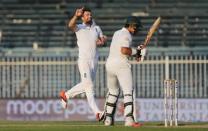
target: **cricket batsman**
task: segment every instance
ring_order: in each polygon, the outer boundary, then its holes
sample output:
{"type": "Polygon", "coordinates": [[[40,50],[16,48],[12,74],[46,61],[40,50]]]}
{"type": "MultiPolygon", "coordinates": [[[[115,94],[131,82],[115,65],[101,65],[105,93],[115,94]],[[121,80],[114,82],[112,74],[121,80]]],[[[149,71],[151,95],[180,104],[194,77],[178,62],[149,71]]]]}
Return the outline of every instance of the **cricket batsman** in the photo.
{"type": "Polygon", "coordinates": [[[123,28],[119,30],[114,33],[110,47],[110,50],[108,58],[106,63],[107,77],[107,83],[108,93],[106,97],[105,107],[104,112],[104,123],[106,126],[110,126],[114,124],[114,118],[116,107],[116,105],[119,95],[120,87],[122,91],[123,91],[124,99],[124,108],[125,126],[139,127],[143,124],[135,122],[134,113],[134,94],[134,90],[132,82],[132,77],[131,66],[129,62],[128,57],[135,57],[137,61],[139,61],[143,58],[146,51],[143,47],[143,45],[138,46],[138,48],[135,48],[131,47],[132,41],[132,36],[133,36],[140,30],[142,26],[140,21],[137,17],[131,16],[129,17],[128,17],[123,28]]]}

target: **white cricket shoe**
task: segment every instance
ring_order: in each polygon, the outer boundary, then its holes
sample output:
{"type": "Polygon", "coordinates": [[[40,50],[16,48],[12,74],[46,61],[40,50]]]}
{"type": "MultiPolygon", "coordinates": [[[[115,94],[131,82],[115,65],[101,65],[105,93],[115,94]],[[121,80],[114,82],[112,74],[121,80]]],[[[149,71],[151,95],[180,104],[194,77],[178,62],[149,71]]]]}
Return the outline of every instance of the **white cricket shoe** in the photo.
{"type": "Polygon", "coordinates": [[[112,126],[113,125],[113,121],[111,117],[107,116],[106,117],[104,121],[104,125],[107,126],[112,126]]]}

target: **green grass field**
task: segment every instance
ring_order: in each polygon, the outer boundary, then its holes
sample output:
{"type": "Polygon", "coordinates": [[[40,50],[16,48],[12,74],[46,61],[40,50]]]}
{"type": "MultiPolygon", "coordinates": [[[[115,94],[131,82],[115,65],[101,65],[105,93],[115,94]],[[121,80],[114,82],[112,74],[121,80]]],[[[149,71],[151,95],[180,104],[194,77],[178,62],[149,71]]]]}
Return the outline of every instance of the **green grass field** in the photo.
{"type": "Polygon", "coordinates": [[[116,123],[115,126],[109,127],[103,126],[103,124],[102,123],[94,122],[78,122],[58,121],[51,122],[43,121],[39,122],[31,121],[22,122],[20,121],[0,121],[0,131],[108,131],[137,131],[135,130],[144,131],[208,131],[208,123],[180,123],[178,127],[163,127],[165,126],[161,123],[156,123],[148,122],[142,123],[145,125],[139,128],[128,127],[124,127],[122,123],[116,123]]]}

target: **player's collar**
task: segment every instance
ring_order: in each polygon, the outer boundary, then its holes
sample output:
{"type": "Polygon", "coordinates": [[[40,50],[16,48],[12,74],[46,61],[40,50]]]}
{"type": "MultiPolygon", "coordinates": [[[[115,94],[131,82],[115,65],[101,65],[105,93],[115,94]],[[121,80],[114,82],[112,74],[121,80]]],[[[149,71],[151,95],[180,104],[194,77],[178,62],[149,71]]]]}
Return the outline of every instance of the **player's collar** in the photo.
{"type": "Polygon", "coordinates": [[[132,34],[124,27],[121,29],[127,32],[132,36],[132,34]]]}
{"type": "Polygon", "coordinates": [[[90,25],[83,23],[82,24],[87,27],[93,27],[97,24],[93,21],[95,20],[92,20],[92,24],[90,25]]]}

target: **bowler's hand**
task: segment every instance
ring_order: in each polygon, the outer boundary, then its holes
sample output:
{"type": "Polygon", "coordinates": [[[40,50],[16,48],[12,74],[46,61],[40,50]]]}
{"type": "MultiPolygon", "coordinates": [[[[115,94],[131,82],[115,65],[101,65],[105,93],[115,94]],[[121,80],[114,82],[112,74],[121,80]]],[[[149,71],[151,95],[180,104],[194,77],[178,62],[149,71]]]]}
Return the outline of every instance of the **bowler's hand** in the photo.
{"type": "Polygon", "coordinates": [[[82,16],[84,7],[81,8],[76,10],[75,15],[77,17],[81,17],[82,16]]]}
{"type": "Polygon", "coordinates": [[[104,45],[107,40],[107,36],[104,35],[104,36],[97,39],[96,44],[99,45],[104,45]]]}

